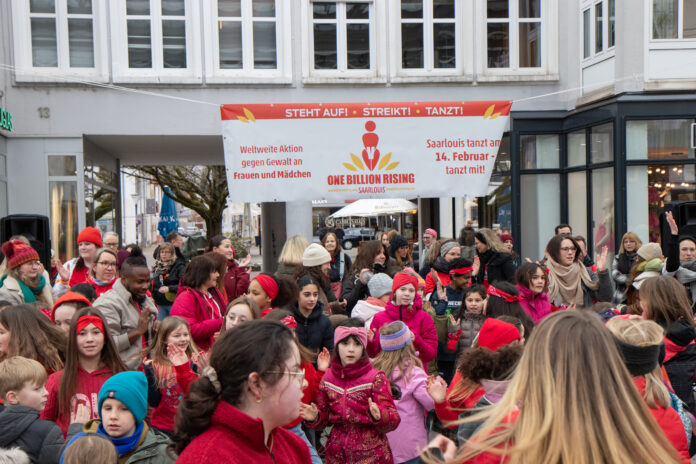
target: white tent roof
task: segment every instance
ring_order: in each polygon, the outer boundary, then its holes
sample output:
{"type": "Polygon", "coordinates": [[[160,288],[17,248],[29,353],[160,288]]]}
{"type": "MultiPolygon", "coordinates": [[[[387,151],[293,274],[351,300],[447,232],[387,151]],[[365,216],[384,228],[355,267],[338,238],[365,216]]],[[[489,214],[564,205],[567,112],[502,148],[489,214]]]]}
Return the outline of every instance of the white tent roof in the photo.
{"type": "Polygon", "coordinates": [[[408,213],[417,209],[417,204],[404,199],[362,199],[355,201],[334,213],[329,217],[356,217],[375,216],[389,214],[408,213]]]}

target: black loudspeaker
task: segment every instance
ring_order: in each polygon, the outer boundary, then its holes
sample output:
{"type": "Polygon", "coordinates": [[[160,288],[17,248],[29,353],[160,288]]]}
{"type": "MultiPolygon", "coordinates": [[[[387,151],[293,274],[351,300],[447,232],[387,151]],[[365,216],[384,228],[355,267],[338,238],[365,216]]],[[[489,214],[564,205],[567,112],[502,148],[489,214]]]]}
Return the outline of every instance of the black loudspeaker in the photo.
{"type": "Polygon", "coordinates": [[[662,215],[660,213],[661,235],[661,245],[664,253],[667,237],[671,236],[671,230],[665,218],[665,213],[671,211],[674,219],[679,228],[679,235],[688,235],[696,237],[696,201],[678,201],[665,204],[662,215]]]}
{"type": "Polygon", "coordinates": [[[28,239],[32,247],[38,252],[40,259],[46,270],[51,270],[51,245],[49,223],[48,217],[39,215],[31,215],[20,214],[16,215],[9,215],[0,219],[0,239],[3,244],[6,241],[11,237],[17,235],[22,235],[28,239]]]}

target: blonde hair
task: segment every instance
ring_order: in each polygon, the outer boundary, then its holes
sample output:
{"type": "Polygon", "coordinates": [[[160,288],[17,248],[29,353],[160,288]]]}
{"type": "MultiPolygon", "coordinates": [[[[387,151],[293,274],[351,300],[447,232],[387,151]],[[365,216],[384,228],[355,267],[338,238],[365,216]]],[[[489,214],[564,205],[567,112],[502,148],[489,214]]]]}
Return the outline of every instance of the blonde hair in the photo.
{"type": "Polygon", "coordinates": [[[307,240],[301,235],[295,235],[286,241],[281,251],[278,261],[279,263],[283,263],[289,265],[298,265],[302,264],[302,256],[305,250],[309,245],[307,240]]]}
{"type": "MultiPolygon", "coordinates": [[[[381,350],[373,362],[373,366],[377,369],[383,371],[388,379],[394,383],[402,378],[405,378],[407,382],[410,381],[412,372],[414,367],[423,368],[423,364],[416,354],[412,342],[400,349],[393,351],[387,351],[381,350]],[[399,376],[392,379],[393,371],[398,367],[399,371],[399,376]]],[[[388,324],[381,327],[379,330],[380,335],[391,335],[396,333],[401,330],[405,325],[401,320],[396,323],[388,324]]]]}
{"type": "Polygon", "coordinates": [[[8,392],[21,390],[27,382],[31,382],[37,385],[45,385],[47,378],[47,373],[44,367],[38,361],[20,356],[13,356],[1,362],[0,363],[0,397],[4,401],[8,392]]]}
{"type": "Polygon", "coordinates": [[[506,246],[502,242],[499,237],[492,229],[488,228],[482,228],[478,230],[477,234],[481,234],[485,238],[487,247],[491,250],[495,252],[501,253],[510,254],[510,252],[506,246]]]}
{"type": "Polygon", "coordinates": [[[167,354],[167,340],[172,332],[184,325],[189,333],[190,339],[185,351],[186,356],[190,359],[198,351],[194,343],[191,334],[190,327],[187,321],[181,317],[177,316],[169,316],[162,320],[156,335],[149,345],[143,352],[142,357],[144,358],[150,355],[151,357],[156,379],[159,386],[165,386],[169,378],[175,376],[172,365],[167,354]]]}
{"type": "Polygon", "coordinates": [[[619,255],[625,252],[624,247],[624,242],[626,239],[630,239],[636,242],[636,244],[637,244],[635,249],[636,251],[642,246],[642,242],[636,233],[632,232],[626,232],[622,237],[619,251],[619,255]]]}
{"type": "MultiPolygon", "coordinates": [[[[467,420],[486,420],[475,437],[460,449],[452,463],[463,463],[483,453],[504,456],[507,463],[514,464],[560,463],[581,464],[631,462],[637,464],[680,463],[678,454],[659,427],[634,385],[618,351],[615,341],[598,316],[588,311],[559,311],[542,320],[532,333],[515,374],[505,394],[499,403],[467,420]],[[510,422],[510,416],[519,411],[516,419],[510,422]]],[[[426,462],[436,462],[431,456],[426,462]]]]}
{"type": "Polygon", "coordinates": [[[80,464],[89,462],[110,463],[114,464],[118,462],[118,453],[112,442],[107,438],[101,435],[94,433],[87,433],[77,439],[65,449],[62,464],[80,464]]]}
{"type": "MultiPolygon", "coordinates": [[[[637,346],[650,346],[662,344],[664,339],[664,331],[662,327],[655,322],[643,319],[625,319],[616,317],[609,320],[607,327],[617,339],[627,344],[637,346]]],[[[642,376],[646,379],[646,385],[643,397],[650,408],[654,409],[658,407],[666,408],[670,406],[671,400],[668,389],[665,385],[660,366],[658,365],[654,370],[642,376]]]]}

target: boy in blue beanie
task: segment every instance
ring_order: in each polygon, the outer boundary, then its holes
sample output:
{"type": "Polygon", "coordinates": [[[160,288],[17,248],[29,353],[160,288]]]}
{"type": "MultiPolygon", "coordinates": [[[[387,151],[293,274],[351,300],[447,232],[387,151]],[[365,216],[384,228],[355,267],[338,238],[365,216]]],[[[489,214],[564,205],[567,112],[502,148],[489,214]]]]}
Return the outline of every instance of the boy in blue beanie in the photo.
{"type": "MultiPolygon", "coordinates": [[[[147,381],[143,372],[131,371],[116,374],[104,383],[98,395],[98,404],[100,419],[94,419],[85,424],[84,433],[96,433],[109,439],[115,446],[119,456],[119,464],[135,463],[152,464],[169,464],[174,463],[176,456],[166,449],[170,443],[167,437],[151,430],[144,421],[147,411],[147,381]]],[[[73,438],[66,447],[67,448],[83,433],[73,438]]]]}

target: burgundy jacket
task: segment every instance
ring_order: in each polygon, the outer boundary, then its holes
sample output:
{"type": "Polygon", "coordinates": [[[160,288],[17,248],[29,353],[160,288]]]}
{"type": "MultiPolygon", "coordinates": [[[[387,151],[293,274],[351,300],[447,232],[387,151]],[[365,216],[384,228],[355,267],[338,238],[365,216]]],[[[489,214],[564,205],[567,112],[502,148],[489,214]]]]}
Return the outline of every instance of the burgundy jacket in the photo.
{"type": "Polygon", "coordinates": [[[250,283],[250,277],[244,268],[239,267],[235,260],[233,259],[227,261],[227,271],[224,277],[224,287],[228,304],[236,298],[245,294],[246,293],[250,283]]]}
{"type": "MultiPolygon", "coordinates": [[[[192,288],[184,286],[180,286],[177,296],[171,308],[171,315],[184,318],[188,323],[190,327],[191,336],[199,349],[203,351],[208,351],[212,346],[214,342],[214,334],[220,330],[223,321],[223,317],[214,317],[206,304],[202,294],[198,291],[192,288]]],[[[217,288],[211,287],[209,291],[219,306],[222,315],[225,313],[226,307],[224,298],[217,288]]]]}
{"type": "Polygon", "coordinates": [[[176,462],[184,464],[250,463],[259,464],[305,464],[311,462],[308,446],[300,437],[282,427],[278,427],[272,430],[268,442],[272,445],[267,449],[264,439],[263,423],[260,419],[251,417],[225,401],[220,400],[212,417],[210,426],[198,436],[192,440],[179,456],[176,462]]]}
{"type": "Polygon", "coordinates": [[[401,422],[392,397],[390,385],[384,373],[374,368],[365,354],[357,362],[344,367],[337,355],[333,356],[330,368],[325,374],[319,386],[317,398],[318,417],[316,421],[307,425],[313,428],[320,428],[329,424],[334,425],[326,445],[326,464],[353,463],[368,462],[376,464],[393,464],[393,459],[386,433],[395,430],[401,422]],[[378,405],[381,413],[380,421],[374,421],[369,412],[368,398],[378,405]]]}

